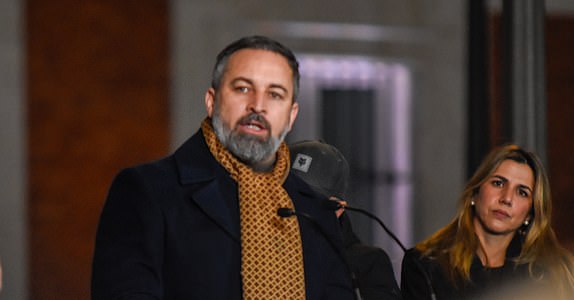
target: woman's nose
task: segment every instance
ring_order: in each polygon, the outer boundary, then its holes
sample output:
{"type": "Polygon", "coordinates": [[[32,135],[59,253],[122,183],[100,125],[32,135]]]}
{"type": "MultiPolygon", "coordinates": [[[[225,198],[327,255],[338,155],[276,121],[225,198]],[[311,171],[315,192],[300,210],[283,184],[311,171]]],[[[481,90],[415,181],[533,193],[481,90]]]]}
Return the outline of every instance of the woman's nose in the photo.
{"type": "Polygon", "coordinates": [[[499,202],[505,205],[511,206],[512,205],[513,193],[511,188],[510,187],[506,187],[502,192],[499,202]]]}

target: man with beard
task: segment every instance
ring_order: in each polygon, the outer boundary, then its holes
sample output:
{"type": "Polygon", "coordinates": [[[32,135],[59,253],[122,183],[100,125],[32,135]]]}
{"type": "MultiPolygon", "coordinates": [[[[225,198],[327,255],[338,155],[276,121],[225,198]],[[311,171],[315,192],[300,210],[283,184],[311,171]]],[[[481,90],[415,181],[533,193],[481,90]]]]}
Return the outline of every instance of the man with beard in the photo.
{"type": "Polygon", "coordinates": [[[114,179],[101,215],[96,238],[92,276],[92,299],[353,299],[350,277],[335,247],[340,245],[336,216],[322,206],[321,199],[299,178],[290,174],[289,150],[283,141],[298,113],[297,97],[299,82],[298,62],[292,52],[276,41],[260,36],[251,36],[235,41],[219,53],[213,72],[211,86],[204,95],[207,115],[198,132],[182,145],[174,154],[163,159],[123,170],[114,179]],[[288,208],[309,216],[313,219],[281,218],[277,212],[279,208],[288,208]]]}

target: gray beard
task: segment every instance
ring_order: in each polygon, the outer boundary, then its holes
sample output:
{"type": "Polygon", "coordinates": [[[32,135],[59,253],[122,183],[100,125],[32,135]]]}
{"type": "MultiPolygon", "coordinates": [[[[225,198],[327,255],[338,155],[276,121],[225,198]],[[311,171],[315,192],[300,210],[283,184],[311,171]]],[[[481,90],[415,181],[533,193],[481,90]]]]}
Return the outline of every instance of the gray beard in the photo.
{"type": "Polygon", "coordinates": [[[256,164],[275,154],[285,137],[289,131],[288,127],[284,128],[280,135],[276,138],[271,135],[267,138],[263,140],[255,136],[240,134],[224,125],[219,116],[219,111],[216,105],[212,118],[212,126],[217,137],[224,147],[240,160],[248,165],[256,164]]]}

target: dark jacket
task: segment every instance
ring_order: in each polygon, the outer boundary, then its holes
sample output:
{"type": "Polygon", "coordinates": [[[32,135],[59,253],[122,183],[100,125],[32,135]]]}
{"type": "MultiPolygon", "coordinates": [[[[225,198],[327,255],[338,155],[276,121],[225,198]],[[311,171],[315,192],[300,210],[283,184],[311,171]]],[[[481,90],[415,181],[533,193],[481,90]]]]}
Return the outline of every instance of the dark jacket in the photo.
{"type": "Polygon", "coordinates": [[[504,266],[497,268],[485,268],[476,255],[473,260],[470,271],[470,282],[460,282],[456,284],[449,279],[447,272],[436,260],[421,256],[416,249],[409,249],[403,258],[401,278],[401,290],[405,300],[422,299],[430,299],[430,290],[423,269],[427,276],[438,300],[485,299],[507,299],[506,292],[510,293],[512,289],[521,287],[529,277],[528,265],[516,265],[513,259],[520,254],[521,243],[519,238],[514,238],[508,249],[504,266]]]}
{"type": "MultiPolygon", "coordinates": [[[[96,237],[92,278],[92,299],[207,299],[233,300],[242,298],[240,269],[241,265],[241,252],[237,185],[224,168],[216,161],[207,148],[200,130],[172,155],[158,161],[123,170],[115,178],[103,209],[96,237]]],[[[306,220],[299,219],[304,260],[307,299],[353,299],[350,278],[340,258],[318,230],[306,220]]],[[[308,186],[290,174],[283,185],[292,199],[296,210],[312,216],[333,239],[337,240],[337,221],[332,212],[323,209],[308,186]]]]}
{"type": "Polygon", "coordinates": [[[345,252],[349,264],[356,276],[356,282],[364,300],[401,300],[401,293],[397,284],[391,262],[388,255],[383,249],[363,244],[355,234],[352,229],[351,222],[346,212],[339,217],[341,226],[345,252]]]}

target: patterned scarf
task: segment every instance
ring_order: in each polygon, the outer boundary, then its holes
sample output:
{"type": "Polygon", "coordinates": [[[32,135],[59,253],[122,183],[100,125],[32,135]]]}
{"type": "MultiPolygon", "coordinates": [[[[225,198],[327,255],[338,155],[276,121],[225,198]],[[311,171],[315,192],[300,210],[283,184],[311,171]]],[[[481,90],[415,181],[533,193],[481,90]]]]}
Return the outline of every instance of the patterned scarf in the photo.
{"type": "Polygon", "coordinates": [[[277,215],[278,208],[283,207],[293,208],[292,200],[282,186],[288,174],[290,166],[289,151],[286,143],[281,143],[273,170],[268,173],[257,173],[234,157],[218,140],[213,130],[210,117],[203,121],[201,128],[206,142],[213,156],[231,175],[238,184],[239,196],[241,243],[241,272],[243,287],[243,299],[247,300],[264,299],[305,299],[305,288],[302,245],[299,226],[297,218],[282,218],[277,215]]]}

